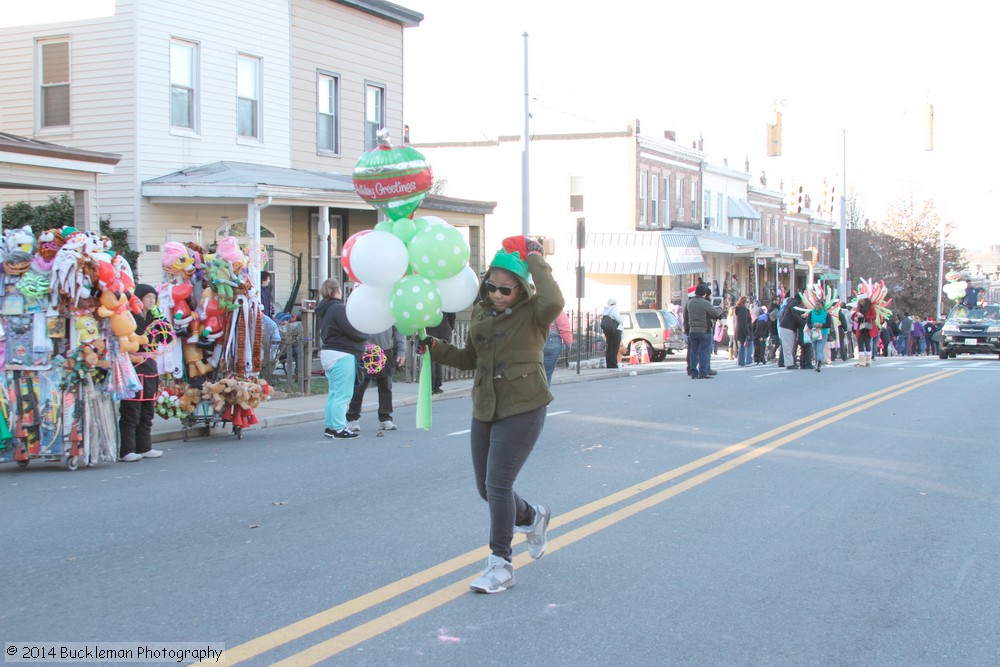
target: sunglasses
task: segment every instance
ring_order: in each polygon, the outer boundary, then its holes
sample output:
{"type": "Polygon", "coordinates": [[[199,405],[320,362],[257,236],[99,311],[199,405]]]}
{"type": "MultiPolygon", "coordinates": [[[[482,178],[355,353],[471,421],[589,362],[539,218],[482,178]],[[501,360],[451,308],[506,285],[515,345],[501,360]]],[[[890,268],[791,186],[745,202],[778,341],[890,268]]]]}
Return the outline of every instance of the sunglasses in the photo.
{"type": "Polygon", "coordinates": [[[499,286],[495,284],[490,281],[486,281],[485,285],[489,293],[493,293],[498,291],[504,296],[510,296],[513,292],[517,285],[511,286],[499,286]]]}

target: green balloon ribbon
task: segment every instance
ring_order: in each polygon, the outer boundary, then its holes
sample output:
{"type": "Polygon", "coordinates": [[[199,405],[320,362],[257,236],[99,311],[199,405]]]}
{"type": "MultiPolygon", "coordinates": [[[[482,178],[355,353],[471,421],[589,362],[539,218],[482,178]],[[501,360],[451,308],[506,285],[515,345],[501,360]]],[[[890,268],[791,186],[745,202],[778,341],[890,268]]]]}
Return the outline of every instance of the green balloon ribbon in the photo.
{"type": "MultiPolygon", "coordinates": [[[[430,430],[432,423],[432,363],[430,348],[424,350],[422,358],[418,389],[416,416],[416,428],[430,430]]],[[[427,337],[426,329],[422,328],[418,331],[419,341],[427,337]]]]}

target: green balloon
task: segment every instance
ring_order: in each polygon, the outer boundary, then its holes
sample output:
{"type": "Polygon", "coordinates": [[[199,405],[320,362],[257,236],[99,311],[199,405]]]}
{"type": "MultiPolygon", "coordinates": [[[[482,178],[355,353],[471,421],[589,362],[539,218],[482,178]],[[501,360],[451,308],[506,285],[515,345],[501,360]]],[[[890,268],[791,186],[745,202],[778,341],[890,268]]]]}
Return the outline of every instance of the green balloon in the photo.
{"type": "Polygon", "coordinates": [[[412,219],[404,218],[395,221],[392,233],[396,235],[404,244],[408,244],[417,232],[417,229],[412,219]]]}
{"type": "Polygon", "coordinates": [[[390,220],[384,220],[377,223],[374,228],[374,231],[383,231],[389,233],[394,233],[395,225],[394,221],[390,220]]]}
{"type": "Polygon", "coordinates": [[[442,320],[441,298],[437,286],[430,280],[420,275],[408,275],[396,282],[390,293],[390,310],[395,320],[397,329],[405,335],[415,334],[419,329],[438,325],[442,320]]]}
{"type": "Polygon", "coordinates": [[[407,247],[410,266],[418,274],[436,280],[451,278],[461,272],[469,259],[470,253],[468,244],[463,236],[454,226],[446,225],[433,225],[422,231],[418,231],[410,241],[407,247]]]}

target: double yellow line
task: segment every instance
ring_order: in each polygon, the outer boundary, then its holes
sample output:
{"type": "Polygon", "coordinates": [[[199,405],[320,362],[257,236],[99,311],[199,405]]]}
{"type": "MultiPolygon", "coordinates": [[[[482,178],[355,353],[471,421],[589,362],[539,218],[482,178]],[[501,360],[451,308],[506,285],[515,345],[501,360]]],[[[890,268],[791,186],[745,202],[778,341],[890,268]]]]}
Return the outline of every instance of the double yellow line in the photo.
{"type": "MultiPolygon", "coordinates": [[[[825,409],[740,442],[553,518],[549,528],[554,530],[626,501],[717,462],[715,466],[591,521],[549,541],[546,553],[551,554],[645,510],[653,507],[795,440],[908,392],[956,375],[961,370],[948,370],[906,381],[825,409]]],[[[438,579],[466,568],[482,560],[486,551],[481,547],[224,651],[226,664],[235,664],[250,659],[398,597],[438,579]]],[[[315,664],[435,609],[468,593],[467,574],[462,579],[453,581],[422,597],[275,663],[279,665],[297,665],[315,664]]],[[[523,552],[512,560],[516,567],[523,567],[534,562],[523,552]]]]}

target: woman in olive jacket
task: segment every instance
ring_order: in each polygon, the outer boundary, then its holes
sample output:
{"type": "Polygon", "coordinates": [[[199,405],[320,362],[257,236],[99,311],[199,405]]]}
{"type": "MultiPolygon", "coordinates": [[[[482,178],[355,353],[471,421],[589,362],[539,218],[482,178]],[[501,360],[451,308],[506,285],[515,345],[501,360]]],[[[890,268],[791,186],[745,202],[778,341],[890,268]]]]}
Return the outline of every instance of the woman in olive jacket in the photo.
{"type": "Polygon", "coordinates": [[[531,506],[512,489],[515,480],[543,429],[547,405],[552,401],[543,364],[543,352],[550,325],[562,310],[565,301],[537,242],[523,236],[507,238],[484,276],[463,348],[435,338],[426,338],[421,342],[430,348],[433,361],[461,369],[475,371],[472,393],[471,451],[478,494],[489,503],[491,554],[482,575],[469,585],[478,592],[497,593],[514,585],[511,544],[514,529],[527,533],[528,552],[535,559],[544,554],[550,510],[542,505],[531,506]],[[535,284],[532,291],[529,276],[535,284]]]}

